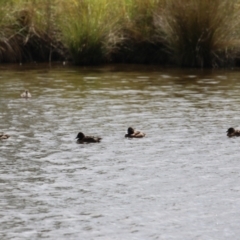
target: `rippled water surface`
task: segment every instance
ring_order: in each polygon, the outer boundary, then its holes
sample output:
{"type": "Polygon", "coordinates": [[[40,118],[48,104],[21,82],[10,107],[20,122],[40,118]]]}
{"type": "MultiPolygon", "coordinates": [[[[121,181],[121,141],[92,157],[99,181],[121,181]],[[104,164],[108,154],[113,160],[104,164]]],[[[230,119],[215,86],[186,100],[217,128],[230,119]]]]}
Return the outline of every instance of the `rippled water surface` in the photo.
{"type": "Polygon", "coordinates": [[[27,68],[23,67],[11,68],[7,66],[0,70],[0,131],[12,135],[9,139],[0,141],[0,239],[55,239],[119,240],[126,239],[195,240],[240,239],[240,138],[226,138],[226,130],[230,127],[240,127],[239,107],[240,103],[240,71],[162,69],[158,67],[134,66],[109,66],[97,68],[48,67],[44,66],[27,68]],[[91,135],[102,136],[102,142],[95,144],[76,144],[75,137],[79,131],[91,135]],[[129,125],[141,130],[147,134],[145,138],[130,140],[123,138],[129,125]],[[29,89],[33,97],[28,100],[19,98],[24,89],[29,89]]]}

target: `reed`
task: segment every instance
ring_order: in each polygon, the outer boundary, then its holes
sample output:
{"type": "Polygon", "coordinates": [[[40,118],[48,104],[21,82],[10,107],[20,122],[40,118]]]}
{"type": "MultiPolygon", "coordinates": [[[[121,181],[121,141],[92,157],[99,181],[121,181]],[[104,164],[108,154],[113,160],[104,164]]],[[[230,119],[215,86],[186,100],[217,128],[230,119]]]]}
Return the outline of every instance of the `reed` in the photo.
{"type": "Polygon", "coordinates": [[[161,63],[165,61],[166,55],[163,55],[162,46],[163,48],[162,42],[156,38],[156,34],[154,23],[154,12],[155,8],[161,4],[162,0],[122,0],[122,12],[121,19],[122,27],[121,29],[123,38],[117,47],[118,51],[113,57],[114,61],[118,62],[137,63],[161,63]]]}
{"type": "Polygon", "coordinates": [[[121,62],[144,63],[155,63],[163,60],[163,56],[161,48],[163,45],[155,40],[155,27],[153,24],[153,14],[154,6],[160,1],[152,0],[118,0],[113,2],[108,0],[73,0],[68,4],[64,3],[60,8],[58,23],[63,34],[63,38],[71,53],[72,58],[75,64],[95,64],[107,62],[121,62]]]}
{"type": "Polygon", "coordinates": [[[124,3],[124,13],[123,26],[126,33],[127,38],[131,38],[138,42],[145,41],[151,41],[152,38],[154,34],[153,15],[153,14],[156,4],[159,1],[153,0],[125,0],[124,3]]]}
{"type": "Polygon", "coordinates": [[[165,8],[155,12],[155,24],[158,29],[159,37],[160,41],[163,41],[170,56],[172,56],[173,63],[186,67],[208,67],[223,66],[229,63],[232,63],[234,58],[239,54],[239,29],[238,31],[240,20],[239,13],[238,0],[234,0],[230,1],[226,0],[170,0],[165,2],[165,8]]]}
{"type": "Polygon", "coordinates": [[[5,7],[1,7],[0,10],[0,62],[15,62],[18,58],[19,52],[21,51],[18,47],[14,38],[12,38],[15,32],[11,25],[11,18],[7,13],[9,9],[10,9],[7,1],[3,1],[2,4],[6,6],[5,7]]]}
{"type": "Polygon", "coordinates": [[[240,13],[240,0],[119,0],[113,1],[107,0],[3,0],[0,3],[0,62],[44,61],[71,60],[78,65],[90,65],[111,62],[172,64],[184,67],[220,67],[238,64],[240,57],[240,13]]]}
{"type": "Polygon", "coordinates": [[[107,61],[109,55],[114,49],[116,43],[120,41],[119,18],[116,5],[108,0],[70,0],[67,5],[65,1],[60,8],[60,12],[58,12],[58,23],[63,35],[63,40],[68,47],[73,60],[77,64],[98,64],[107,61]]]}
{"type": "Polygon", "coordinates": [[[52,24],[53,21],[50,19],[52,10],[50,9],[54,4],[54,0],[32,0],[28,1],[18,0],[10,0],[5,3],[1,2],[0,11],[1,20],[0,25],[2,30],[0,33],[0,62],[15,62],[38,61],[51,61],[52,59],[63,59],[63,53],[60,51],[64,48],[60,42],[60,45],[55,33],[54,35],[54,28],[52,24]]]}

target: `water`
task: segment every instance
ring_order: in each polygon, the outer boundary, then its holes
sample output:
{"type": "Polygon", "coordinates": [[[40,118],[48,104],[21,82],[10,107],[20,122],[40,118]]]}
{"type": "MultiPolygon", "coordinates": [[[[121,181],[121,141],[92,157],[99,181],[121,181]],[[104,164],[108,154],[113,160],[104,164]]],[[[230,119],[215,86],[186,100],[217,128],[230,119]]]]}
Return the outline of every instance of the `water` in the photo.
{"type": "Polygon", "coordinates": [[[240,72],[231,70],[183,70],[141,66],[111,66],[95,68],[78,68],[54,66],[50,68],[43,66],[12,68],[6,65],[0,71],[0,131],[10,134],[10,138],[0,143],[0,239],[32,239],[84,239],[103,240],[140,239],[181,240],[240,239],[240,160],[239,156],[240,138],[226,138],[226,130],[230,127],[240,127],[239,110],[240,72]],[[92,135],[100,136],[104,139],[98,144],[76,144],[75,137],[79,131],[92,135]],[[146,138],[130,140],[123,138],[129,125],[147,133],[146,138]],[[24,89],[29,89],[33,97],[28,100],[19,98],[24,89]]]}

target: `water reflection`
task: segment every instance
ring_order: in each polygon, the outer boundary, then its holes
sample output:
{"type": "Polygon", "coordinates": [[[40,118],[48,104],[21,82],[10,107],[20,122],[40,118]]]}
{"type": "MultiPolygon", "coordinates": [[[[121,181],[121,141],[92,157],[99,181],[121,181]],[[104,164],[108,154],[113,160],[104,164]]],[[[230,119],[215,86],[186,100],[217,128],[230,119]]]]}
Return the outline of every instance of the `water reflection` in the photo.
{"type": "Polygon", "coordinates": [[[98,68],[75,68],[54,66],[50,69],[43,66],[30,68],[19,67],[10,69],[6,66],[1,72],[0,117],[1,130],[11,135],[8,140],[0,142],[0,183],[1,187],[0,202],[0,233],[1,239],[66,239],[160,239],[236,239],[239,234],[239,210],[240,184],[238,148],[240,143],[238,138],[229,139],[225,136],[227,128],[240,126],[238,116],[239,94],[240,84],[238,71],[162,69],[156,66],[110,66],[98,68]],[[92,135],[98,135],[104,138],[100,144],[77,145],[74,138],[79,131],[92,135]],[[123,137],[130,125],[147,132],[146,138],[128,140],[123,137]],[[32,99],[21,99],[20,94],[25,89],[29,89],[32,95],[32,99]]]}

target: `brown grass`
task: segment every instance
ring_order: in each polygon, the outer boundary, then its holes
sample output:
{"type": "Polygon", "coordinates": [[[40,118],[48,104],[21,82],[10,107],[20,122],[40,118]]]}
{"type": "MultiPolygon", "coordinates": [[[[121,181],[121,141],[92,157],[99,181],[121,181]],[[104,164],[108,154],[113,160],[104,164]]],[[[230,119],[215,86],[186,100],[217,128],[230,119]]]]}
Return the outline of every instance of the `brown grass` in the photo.
{"type": "Polygon", "coordinates": [[[240,22],[240,0],[134,0],[65,0],[9,0],[0,2],[0,58],[0,62],[16,62],[39,61],[72,60],[76,64],[83,65],[110,62],[143,63],[152,63],[171,64],[186,67],[207,67],[234,66],[240,55],[240,32],[239,28],[240,22]]]}
{"type": "Polygon", "coordinates": [[[181,66],[194,67],[206,67],[221,66],[231,62],[239,53],[239,32],[238,28],[240,21],[237,6],[238,1],[218,0],[172,0],[166,1],[165,9],[159,9],[155,13],[155,23],[157,27],[160,41],[164,41],[166,47],[174,62],[181,66]]]}

